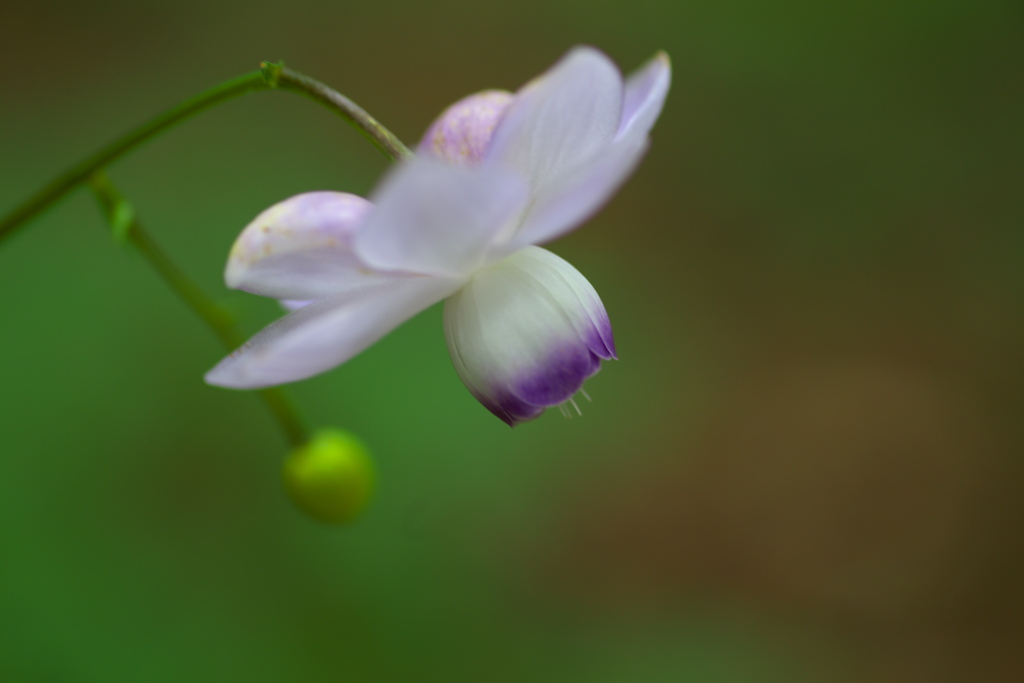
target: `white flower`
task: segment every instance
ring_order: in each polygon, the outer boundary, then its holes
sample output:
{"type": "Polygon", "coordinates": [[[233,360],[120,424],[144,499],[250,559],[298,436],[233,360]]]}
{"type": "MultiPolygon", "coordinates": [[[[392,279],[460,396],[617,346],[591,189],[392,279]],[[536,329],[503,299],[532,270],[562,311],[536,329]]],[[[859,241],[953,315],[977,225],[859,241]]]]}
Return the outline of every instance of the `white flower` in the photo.
{"type": "Polygon", "coordinates": [[[648,145],[648,133],[660,113],[669,86],[671,66],[662,53],[624,82],[614,64],[597,50],[577,47],[546,73],[513,95],[495,90],[472,96],[450,107],[427,132],[416,159],[395,168],[367,201],[344,193],[318,192],[295,196],[263,212],[241,233],[228,259],[227,286],[292,302],[312,301],[267,327],[207,374],[207,383],[234,388],[258,388],[299,380],[322,372],[353,357],[411,316],[445,298],[445,333],[455,369],[470,391],[493,413],[512,426],[570,399],[605,360],[616,357],[611,326],[598,295],[584,277],[564,260],[536,246],[577,227],[604,203],[630,174],[648,145]]]}

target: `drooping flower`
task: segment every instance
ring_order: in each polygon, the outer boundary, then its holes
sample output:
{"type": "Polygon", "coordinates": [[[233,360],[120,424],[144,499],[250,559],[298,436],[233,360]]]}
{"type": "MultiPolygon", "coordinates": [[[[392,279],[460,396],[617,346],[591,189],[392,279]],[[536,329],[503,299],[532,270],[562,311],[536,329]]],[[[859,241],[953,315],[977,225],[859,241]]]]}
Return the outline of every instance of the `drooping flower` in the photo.
{"type": "Polygon", "coordinates": [[[545,408],[567,402],[615,351],[609,319],[595,290],[578,271],[561,258],[537,246],[575,228],[599,208],[631,173],[647,148],[648,133],[660,113],[671,80],[668,57],[661,53],[624,82],[613,62],[596,50],[576,47],[550,70],[514,94],[493,90],[468,97],[447,109],[425,134],[416,159],[394,168],[368,200],[344,193],[316,192],[295,196],[261,213],[239,236],[229,258],[225,280],[230,287],[293,302],[310,302],[265,329],[206,374],[208,383],[233,388],[258,388],[299,380],[327,370],[356,355],[409,317],[445,298],[445,333],[453,363],[464,384],[489,410],[510,425],[539,416],[545,408]]]}

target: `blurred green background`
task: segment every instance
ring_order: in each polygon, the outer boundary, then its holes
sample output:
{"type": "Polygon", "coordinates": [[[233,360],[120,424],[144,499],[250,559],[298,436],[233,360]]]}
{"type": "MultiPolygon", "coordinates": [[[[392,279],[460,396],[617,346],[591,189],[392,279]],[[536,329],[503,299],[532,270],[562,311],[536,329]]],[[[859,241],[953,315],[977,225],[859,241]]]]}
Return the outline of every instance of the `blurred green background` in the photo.
{"type": "MultiPolygon", "coordinates": [[[[278,58],[352,96],[411,145],[446,105],[480,88],[518,88],[576,43],[596,44],[629,72],[661,48],[674,58],[674,85],[647,160],[613,202],[586,227],[552,245],[594,282],[613,318],[621,357],[586,385],[595,400],[570,422],[556,412],[511,431],[471,399],[450,367],[436,306],[340,369],[293,387],[298,400],[319,424],[348,427],[372,445],[379,469],[380,493],[362,519],[343,529],[318,525],[292,509],[279,482],[285,443],[254,395],[207,388],[200,377],[223,355],[215,340],[133,252],[113,245],[89,194],[76,193],[0,248],[0,682],[413,681],[1003,681],[1019,677],[1024,633],[1022,451],[1024,442],[1024,7],[1019,1],[590,0],[493,2],[40,1],[4,0],[0,9],[0,212],[5,212],[70,164],[172,103],[278,58]]],[[[388,162],[333,115],[292,94],[260,93],[230,103],[175,129],[110,170],[163,246],[209,291],[231,302],[252,332],[280,313],[271,302],[223,290],[220,273],[234,235],[260,210],[295,193],[328,188],[366,194],[388,162]]]]}

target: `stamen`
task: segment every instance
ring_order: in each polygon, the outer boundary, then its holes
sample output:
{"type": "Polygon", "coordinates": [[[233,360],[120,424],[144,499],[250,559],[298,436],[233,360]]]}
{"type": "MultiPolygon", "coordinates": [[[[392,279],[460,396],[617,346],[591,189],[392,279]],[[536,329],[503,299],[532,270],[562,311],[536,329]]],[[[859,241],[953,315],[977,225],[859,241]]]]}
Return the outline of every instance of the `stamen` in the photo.
{"type": "Polygon", "coordinates": [[[582,416],[582,412],[580,408],[576,402],[575,402],[574,398],[570,397],[569,401],[575,409],[579,416],[582,416]]]}
{"type": "Polygon", "coordinates": [[[591,397],[584,388],[581,387],[579,391],[584,397],[588,402],[593,402],[592,398],[591,397]]]}

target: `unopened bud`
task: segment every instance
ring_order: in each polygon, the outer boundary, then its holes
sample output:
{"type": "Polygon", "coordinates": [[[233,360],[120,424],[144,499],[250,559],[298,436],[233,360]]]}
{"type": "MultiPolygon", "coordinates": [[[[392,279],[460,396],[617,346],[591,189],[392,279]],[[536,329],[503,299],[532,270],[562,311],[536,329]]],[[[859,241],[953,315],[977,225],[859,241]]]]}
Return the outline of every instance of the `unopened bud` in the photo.
{"type": "Polygon", "coordinates": [[[419,147],[419,152],[449,163],[464,165],[471,165],[481,161],[493,136],[494,131],[514,97],[512,93],[499,90],[489,90],[469,96],[453,104],[441,114],[426,133],[419,147]]]}
{"type": "Polygon", "coordinates": [[[286,490],[297,507],[312,518],[329,523],[341,523],[351,521],[364,509],[373,492],[375,476],[373,464],[365,445],[353,435],[339,429],[326,429],[316,432],[308,443],[292,451],[283,465],[283,479],[286,490]]]}

